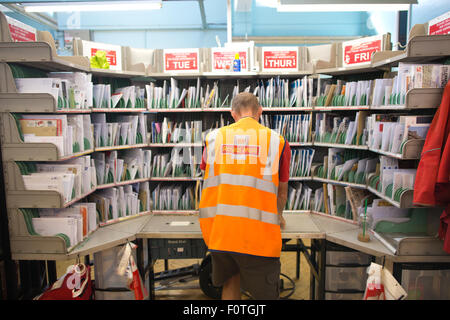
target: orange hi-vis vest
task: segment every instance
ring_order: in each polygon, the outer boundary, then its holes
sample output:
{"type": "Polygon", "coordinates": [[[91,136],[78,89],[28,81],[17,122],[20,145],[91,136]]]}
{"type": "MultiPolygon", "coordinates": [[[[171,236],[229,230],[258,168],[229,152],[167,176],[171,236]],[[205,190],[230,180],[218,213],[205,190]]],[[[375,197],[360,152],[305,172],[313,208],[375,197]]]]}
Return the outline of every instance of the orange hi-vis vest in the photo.
{"type": "Polygon", "coordinates": [[[277,205],[277,198],[279,181],[278,172],[280,159],[285,143],[284,138],[274,131],[260,124],[252,118],[246,117],[231,125],[210,132],[206,137],[206,149],[207,155],[205,173],[199,211],[199,220],[204,240],[209,250],[224,251],[268,257],[279,257],[281,250],[281,235],[277,205]]]}

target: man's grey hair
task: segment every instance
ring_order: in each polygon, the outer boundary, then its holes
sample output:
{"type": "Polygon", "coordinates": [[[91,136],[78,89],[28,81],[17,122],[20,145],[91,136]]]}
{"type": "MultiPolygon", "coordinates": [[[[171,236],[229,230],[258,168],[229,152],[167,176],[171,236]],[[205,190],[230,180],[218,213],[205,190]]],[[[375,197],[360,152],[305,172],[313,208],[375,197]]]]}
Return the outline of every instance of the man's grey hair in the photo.
{"type": "Polygon", "coordinates": [[[254,94],[246,92],[241,92],[233,98],[232,103],[232,110],[238,114],[240,115],[244,110],[252,110],[253,114],[256,114],[258,110],[260,105],[257,98],[254,94]]]}

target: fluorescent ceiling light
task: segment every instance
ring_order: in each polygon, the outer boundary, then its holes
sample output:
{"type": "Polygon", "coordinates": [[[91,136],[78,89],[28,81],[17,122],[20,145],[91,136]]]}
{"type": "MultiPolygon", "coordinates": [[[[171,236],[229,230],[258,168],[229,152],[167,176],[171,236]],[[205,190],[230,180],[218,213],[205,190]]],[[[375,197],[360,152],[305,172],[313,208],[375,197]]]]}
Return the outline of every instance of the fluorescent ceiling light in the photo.
{"type": "Polygon", "coordinates": [[[408,10],[410,5],[418,2],[415,0],[368,0],[364,1],[346,0],[318,0],[314,1],[304,0],[278,0],[277,11],[282,12],[329,12],[366,11],[399,11],[408,10]]]}
{"type": "Polygon", "coordinates": [[[150,10],[161,9],[162,5],[162,1],[114,1],[110,2],[107,1],[103,2],[81,2],[43,3],[23,6],[27,12],[61,12],[84,11],[127,11],[150,10]]]}

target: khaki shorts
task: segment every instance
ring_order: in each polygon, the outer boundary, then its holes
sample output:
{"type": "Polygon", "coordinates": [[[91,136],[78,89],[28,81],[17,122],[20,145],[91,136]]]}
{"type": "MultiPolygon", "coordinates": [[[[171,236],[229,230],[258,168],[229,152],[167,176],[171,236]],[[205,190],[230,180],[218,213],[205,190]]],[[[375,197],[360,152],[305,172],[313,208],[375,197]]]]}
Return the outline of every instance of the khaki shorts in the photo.
{"type": "Polygon", "coordinates": [[[212,264],[212,281],[214,286],[220,287],[231,277],[239,273],[240,275],[241,288],[249,293],[253,299],[260,300],[275,300],[279,298],[280,258],[271,258],[234,253],[220,252],[211,252],[212,264]]]}

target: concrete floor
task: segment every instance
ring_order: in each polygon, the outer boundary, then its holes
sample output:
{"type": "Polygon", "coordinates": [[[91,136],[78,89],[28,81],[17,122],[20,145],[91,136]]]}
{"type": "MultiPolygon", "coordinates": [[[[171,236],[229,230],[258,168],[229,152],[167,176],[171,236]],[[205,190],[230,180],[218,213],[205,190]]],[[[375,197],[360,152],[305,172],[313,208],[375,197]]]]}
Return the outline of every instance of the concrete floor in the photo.
{"type": "MultiPolygon", "coordinates": [[[[281,263],[281,272],[293,280],[295,284],[295,291],[288,299],[305,300],[309,300],[309,294],[310,274],[309,267],[303,255],[301,255],[300,266],[300,275],[299,279],[296,279],[296,252],[282,252],[280,257],[281,263]]],[[[195,289],[171,290],[160,290],[156,291],[156,299],[165,300],[201,300],[210,299],[201,290],[198,283],[198,279],[185,284],[191,287],[196,287],[195,289]]],[[[196,263],[201,264],[201,259],[173,259],[169,261],[169,269],[174,269],[192,265],[196,263]]],[[[56,262],[58,278],[66,272],[67,267],[76,262],[71,260],[56,262]]],[[[158,260],[155,264],[155,272],[160,272],[164,270],[164,260],[158,260]]],[[[284,277],[281,278],[284,280],[285,287],[291,287],[291,283],[284,277]]],[[[308,247],[310,245],[310,241],[305,239],[304,244],[308,247]]],[[[281,292],[282,297],[288,295],[289,291],[281,292]]],[[[92,268],[92,276],[94,279],[94,272],[92,268]]],[[[248,299],[244,294],[242,299],[248,299]]],[[[184,284],[176,285],[179,286],[185,286],[184,284]]]]}

